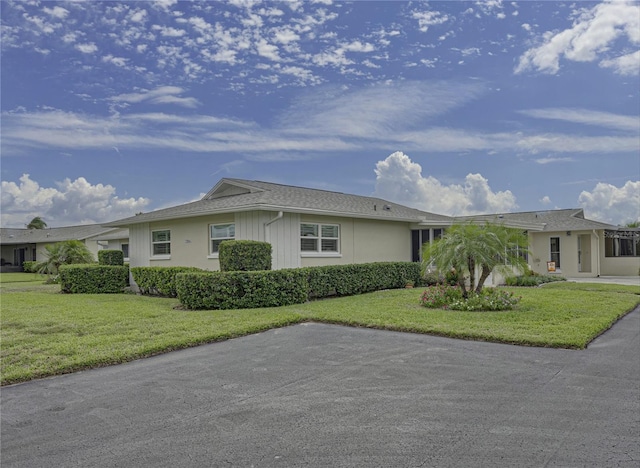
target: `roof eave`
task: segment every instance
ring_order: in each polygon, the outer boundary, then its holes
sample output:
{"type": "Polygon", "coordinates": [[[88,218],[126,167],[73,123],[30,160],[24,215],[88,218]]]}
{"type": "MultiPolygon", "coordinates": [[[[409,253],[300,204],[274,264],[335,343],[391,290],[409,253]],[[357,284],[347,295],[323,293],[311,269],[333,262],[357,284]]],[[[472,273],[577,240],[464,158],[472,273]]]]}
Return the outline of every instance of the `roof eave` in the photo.
{"type": "Polygon", "coordinates": [[[302,208],[278,205],[258,204],[205,211],[198,213],[193,212],[167,216],[163,216],[150,218],[144,215],[140,215],[109,223],[102,224],[103,227],[121,228],[137,224],[161,222],[189,218],[250,211],[281,211],[292,213],[354,218],[365,219],[373,219],[383,221],[422,223],[430,223],[430,225],[451,225],[450,221],[425,220],[424,217],[394,216],[383,216],[371,214],[343,211],[326,210],[309,208],[302,208]]]}

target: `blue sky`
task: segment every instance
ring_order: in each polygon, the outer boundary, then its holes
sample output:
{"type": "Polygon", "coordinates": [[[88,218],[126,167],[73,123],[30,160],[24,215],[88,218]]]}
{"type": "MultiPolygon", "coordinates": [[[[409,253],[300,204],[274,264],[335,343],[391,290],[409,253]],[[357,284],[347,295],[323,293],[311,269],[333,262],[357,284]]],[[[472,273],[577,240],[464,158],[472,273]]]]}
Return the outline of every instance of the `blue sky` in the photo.
{"type": "Polygon", "coordinates": [[[52,227],[108,221],[198,199],[222,177],[262,180],[380,197],[436,213],[454,215],[583,207],[588,217],[620,225],[640,218],[640,6],[639,2],[379,1],[277,1],[179,2],[167,0],[154,2],[100,2],[2,1],[1,114],[2,227],[21,227],[39,215],[52,227]]]}

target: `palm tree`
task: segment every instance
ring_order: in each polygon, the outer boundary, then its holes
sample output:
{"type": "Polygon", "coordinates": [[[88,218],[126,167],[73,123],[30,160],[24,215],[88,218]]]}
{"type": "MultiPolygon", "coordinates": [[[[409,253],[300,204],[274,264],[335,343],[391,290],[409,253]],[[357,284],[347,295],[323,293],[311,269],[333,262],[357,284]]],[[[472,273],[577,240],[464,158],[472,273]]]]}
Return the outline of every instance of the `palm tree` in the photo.
{"type": "Polygon", "coordinates": [[[59,242],[52,245],[47,245],[45,248],[47,252],[47,259],[37,264],[36,269],[39,274],[57,275],[60,266],[64,264],[75,264],[90,263],[94,262],[94,257],[83,242],[76,240],[69,240],[67,241],[59,242]]]}
{"type": "Polygon", "coordinates": [[[481,274],[476,288],[476,292],[480,292],[488,276],[495,270],[500,272],[505,276],[513,275],[514,271],[522,272],[528,268],[528,264],[526,258],[528,251],[528,235],[520,230],[506,227],[502,225],[488,223],[483,227],[484,233],[483,240],[489,248],[497,253],[497,255],[489,255],[481,264],[481,274]]]}
{"type": "Polygon", "coordinates": [[[27,225],[27,229],[43,229],[47,227],[47,224],[41,217],[37,216],[30,221],[31,222],[27,225]]]}
{"type": "Polygon", "coordinates": [[[458,276],[458,283],[462,290],[465,298],[474,287],[476,292],[480,292],[488,276],[495,270],[500,270],[506,274],[511,273],[512,269],[521,270],[528,264],[522,254],[527,252],[528,240],[527,235],[521,231],[490,223],[483,225],[472,223],[456,224],[446,231],[443,237],[431,244],[425,244],[423,248],[423,270],[434,264],[438,270],[443,271],[455,270],[458,276]],[[476,285],[476,270],[481,271],[476,285]],[[466,285],[467,278],[469,282],[469,290],[466,285]]]}

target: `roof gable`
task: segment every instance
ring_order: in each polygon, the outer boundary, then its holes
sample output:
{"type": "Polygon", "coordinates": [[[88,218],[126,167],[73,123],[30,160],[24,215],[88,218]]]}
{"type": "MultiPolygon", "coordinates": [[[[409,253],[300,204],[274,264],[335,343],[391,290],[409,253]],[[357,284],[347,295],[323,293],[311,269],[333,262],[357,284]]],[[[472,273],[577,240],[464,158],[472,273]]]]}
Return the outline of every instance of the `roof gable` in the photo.
{"type": "Polygon", "coordinates": [[[243,181],[235,179],[221,179],[202,199],[204,200],[220,198],[263,191],[263,189],[250,185],[243,181]]]}

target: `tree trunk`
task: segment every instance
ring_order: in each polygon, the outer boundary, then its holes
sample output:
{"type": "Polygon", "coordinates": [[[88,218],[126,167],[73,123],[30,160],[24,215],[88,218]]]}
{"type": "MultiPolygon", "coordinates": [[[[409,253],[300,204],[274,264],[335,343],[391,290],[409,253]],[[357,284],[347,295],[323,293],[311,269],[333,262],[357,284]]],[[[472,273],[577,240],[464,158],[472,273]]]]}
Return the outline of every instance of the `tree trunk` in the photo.
{"type": "Polygon", "coordinates": [[[480,293],[483,287],[484,283],[492,271],[487,265],[483,265],[480,277],[478,281],[478,284],[475,290],[476,293],[480,293]]]}
{"type": "Polygon", "coordinates": [[[469,270],[470,278],[470,280],[469,291],[473,291],[475,286],[475,262],[474,258],[470,257],[468,257],[467,265],[469,270]]]}

